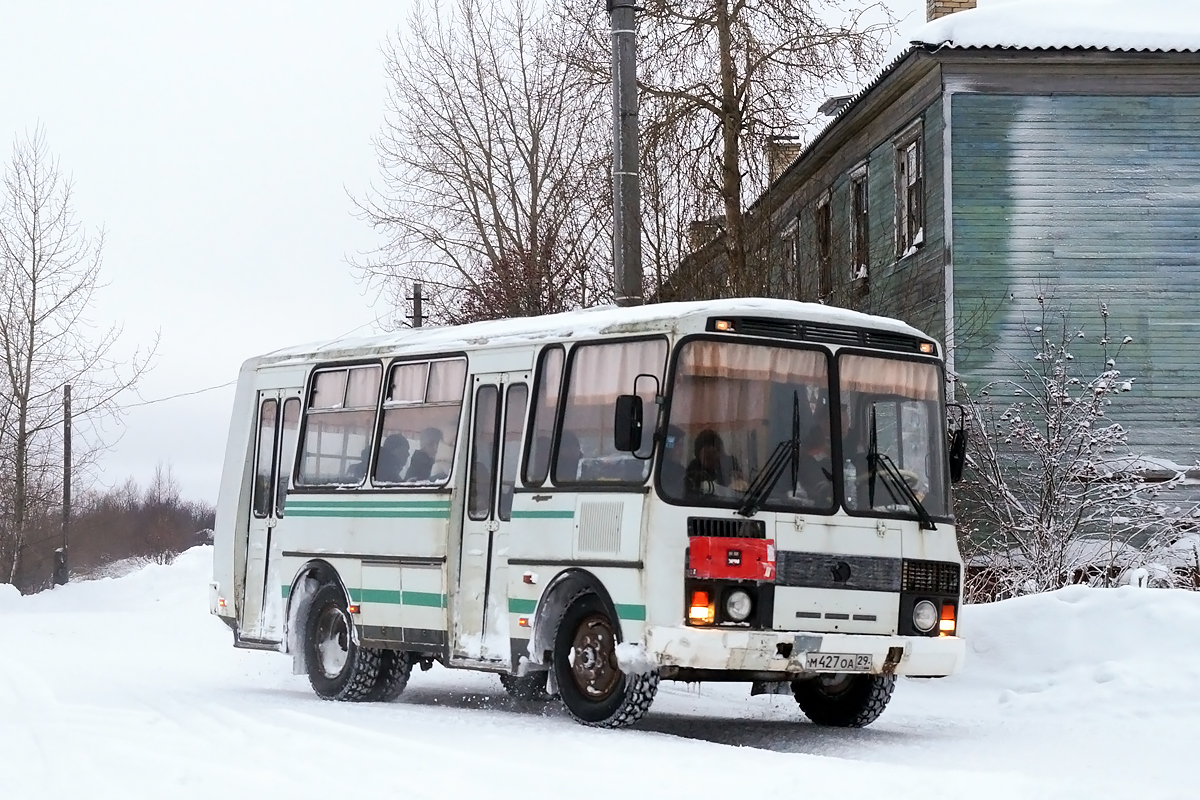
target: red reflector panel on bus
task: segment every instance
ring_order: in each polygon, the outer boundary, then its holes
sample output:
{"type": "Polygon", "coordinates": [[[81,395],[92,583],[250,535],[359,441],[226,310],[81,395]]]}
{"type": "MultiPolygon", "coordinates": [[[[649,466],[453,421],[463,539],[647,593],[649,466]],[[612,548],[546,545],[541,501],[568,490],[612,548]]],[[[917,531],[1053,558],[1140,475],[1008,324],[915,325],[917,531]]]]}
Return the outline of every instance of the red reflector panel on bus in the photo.
{"type": "Polygon", "coordinates": [[[689,575],[699,579],[762,580],[775,580],[775,550],[773,540],[725,537],[691,537],[689,549],[689,575]]]}

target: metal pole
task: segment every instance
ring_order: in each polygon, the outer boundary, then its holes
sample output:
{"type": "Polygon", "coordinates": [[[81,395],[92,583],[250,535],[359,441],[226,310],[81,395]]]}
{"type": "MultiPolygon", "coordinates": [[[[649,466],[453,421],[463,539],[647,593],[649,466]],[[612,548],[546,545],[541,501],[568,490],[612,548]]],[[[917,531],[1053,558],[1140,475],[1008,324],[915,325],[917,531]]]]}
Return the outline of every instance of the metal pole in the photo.
{"type": "Polygon", "coordinates": [[[64,385],[63,401],[64,407],[64,446],[62,522],[62,545],[56,553],[55,566],[55,585],[65,585],[69,579],[68,545],[71,511],[72,454],[71,445],[72,414],[71,409],[71,385],[64,385]]]}
{"type": "Polygon", "coordinates": [[[423,314],[422,310],[423,292],[423,288],[421,282],[414,282],[413,289],[413,312],[412,319],[414,328],[419,328],[423,326],[423,314]]]}
{"type": "Polygon", "coordinates": [[[617,305],[634,306],[643,304],[640,226],[640,196],[638,130],[638,104],[636,78],[636,7],[632,0],[607,0],[610,23],[612,46],[613,119],[614,285],[617,305]]]}

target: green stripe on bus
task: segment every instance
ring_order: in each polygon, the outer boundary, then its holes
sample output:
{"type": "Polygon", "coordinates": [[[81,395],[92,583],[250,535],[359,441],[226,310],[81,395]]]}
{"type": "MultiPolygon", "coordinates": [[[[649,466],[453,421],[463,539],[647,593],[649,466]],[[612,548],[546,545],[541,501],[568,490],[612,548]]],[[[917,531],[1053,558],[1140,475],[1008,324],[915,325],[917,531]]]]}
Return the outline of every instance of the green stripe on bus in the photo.
{"type": "Polygon", "coordinates": [[[614,604],[618,618],[633,621],[644,621],[646,617],[646,610],[644,605],[632,604],[614,604]]]}
{"type": "Polygon", "coordinates": [[[403,604],[407,605],[440,608],[446,608],[446,597],[444,594],[434,593],[403,591],[403,604]]]}
{"type": "Polygon", "coordinates": [[[536,601],[517,598],[509,598],[508,605],[509,613],[520,614],[529,614],[534,612],[536,608],[536,601]]]}
{"type": "Polygon", "coordinates": [[[290,596],[290,585],[286,585],[282,585],[282,596],[285,600],[290,596]]]}
{"type": "Polygon", "coordinates": [[[574,510],[513,510],[510,515],[514,519],[572,519],[574,516],[574,510]]]}
{"type": "Polygon", "coordinates": [[[354,602],[367,603],[396,604],[401,604],[402,600],[401,592],[397,590],[362,589],[360,590],[350,590],[351,597],[354,602]]]}
{"type": "Polygon", "coordinates": [[[308,508],[296,509],[289,507],[285,509],[285,517],[365,518],[412,518],[435,519],[449,519],[449,509],[405,510],[380,509],[372,508],[308,508]]]}

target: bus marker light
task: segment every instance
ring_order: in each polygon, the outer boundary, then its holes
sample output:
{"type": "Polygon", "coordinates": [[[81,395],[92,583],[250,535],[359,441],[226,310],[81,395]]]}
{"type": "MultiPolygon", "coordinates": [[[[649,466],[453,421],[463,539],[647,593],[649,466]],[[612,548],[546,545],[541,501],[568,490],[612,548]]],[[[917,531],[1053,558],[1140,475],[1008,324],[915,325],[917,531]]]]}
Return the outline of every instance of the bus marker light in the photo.
{"type": "Polygon", "coordinates": [[[920,342],[919,349],[922,354],[934,354],[934,347],[933,343],[929,342],[920,342]]]}
{"type": "Polygon", "coordinates": [[[346,608],[350,614],[356,614],[360,613],[360,606],[355,604],[356,605],[350,605],[346,608]]]}
{"type": "Polygon", "coordinates": [[[529,619],[526,617],[519,617],[518,622],[519,627],[523,627],[526,628],[530,627],[529,619]]]}
{"type": "Polygon", "coordinates": [[[538,578],[538,574],[528,571],[523,574],[522,579],[524,583],[532,585],[537,583],[538,578]]]}
{"type": "Polygon", "coordinates": [[[218,597],[217,603],[219,608],[223,609],[226,608],[226,600],[222,597],[218,597]]]}
{"type": "Polygon", "coordinates": [[[711,624],[715,621],[715,608],[710,602],[709,594],[705,591],[695,591],[692,596],[691,605],[689,612],[689,621],[695,624],[700,624],[704,625],[711,624]]]}
{"type": "Polygon", "coordinates": [[[953,635],[956,630],[955,605],[948,603],[942,605],[939,628],[940,635],[946,636],[953,635]]]}
{"type": "Polygon", "coordinates": [[[716,320],[714,326],[717,331],[724,332],[729,332],[734,330],[733,322],[729,320],[716,320]]]}

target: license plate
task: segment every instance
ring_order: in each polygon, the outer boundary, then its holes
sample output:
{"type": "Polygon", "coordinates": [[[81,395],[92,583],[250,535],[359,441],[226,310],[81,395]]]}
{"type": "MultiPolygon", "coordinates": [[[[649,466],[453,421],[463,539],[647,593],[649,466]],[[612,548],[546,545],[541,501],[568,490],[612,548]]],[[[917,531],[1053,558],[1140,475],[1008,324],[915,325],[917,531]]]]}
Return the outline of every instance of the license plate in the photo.
{"type": "Polygon", "coordinates": [[[810,652],[805,654],[805,670],[819,672],[870,672],[872,665],[872,657],[868,654],[849,654],[810,652]]]}

